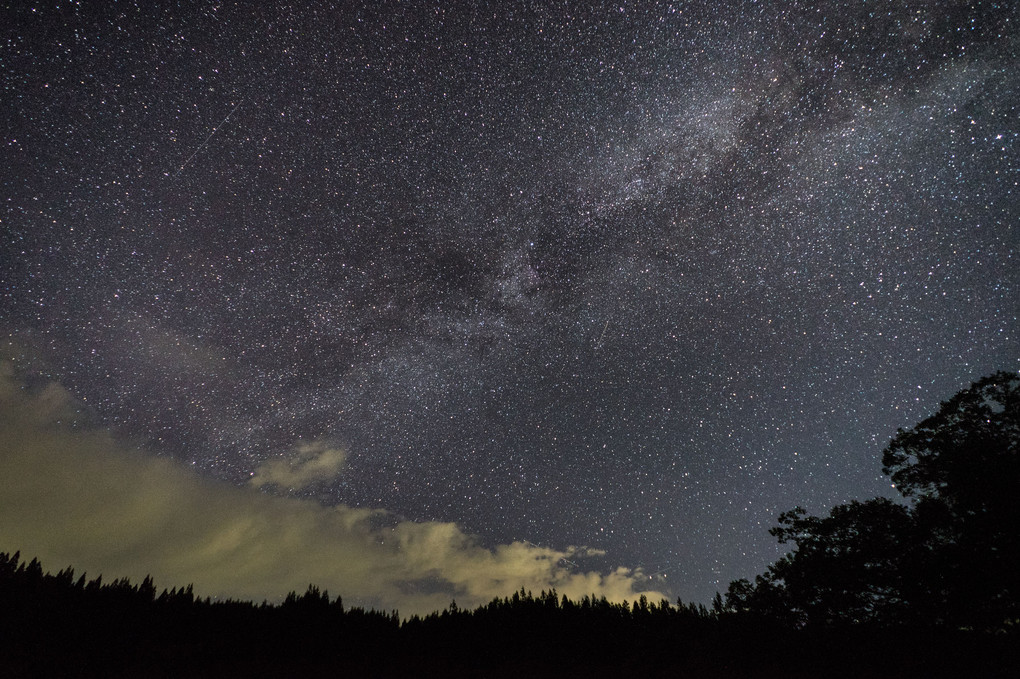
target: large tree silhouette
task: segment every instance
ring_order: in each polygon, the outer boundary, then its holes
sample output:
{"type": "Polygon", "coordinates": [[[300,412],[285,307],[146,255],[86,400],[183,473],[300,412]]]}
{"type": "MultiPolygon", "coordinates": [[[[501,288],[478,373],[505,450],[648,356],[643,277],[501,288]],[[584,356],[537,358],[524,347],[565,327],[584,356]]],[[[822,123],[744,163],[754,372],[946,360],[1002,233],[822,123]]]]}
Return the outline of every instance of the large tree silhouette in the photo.
{"type": "Polygon", "coordinates": [[[769,531],[783,543],[793,543],[795,548],[752,582],[741,580],[731,583],[725,600],[729,609],[785,620],[796,625],[828,625],[848,623],[913,624],[1000,630],[1018,621],[1016,565],[1020,556],[1020,505],[1014,499],[1020,484],[1020,375],[1001,371],[980,380],[941,405],[937,413],[912,428],[898,431],[883,453],[883,467],[905,499],[904,505],[882,498],[836,506],[825,518],[808,516],[800,507],[780,515],[779,526],[769,531]]]}
{"type": "Polygon", "coordinates": [[[910,503],[922,542],[917,546],[921,557],[915,565],[924,576],[919,582],[928,586],[918,593],[927,608],[926,612],[944,622],[963,626],[990,627],[1020,618],[1017,602],[1017,565],[1020,560],[1020,509],[1015,496],[1020,488],[1020,375],[1000,372],[984,378],[942,404],[937,413],[908,430],[900,430],[883,453],[883,468],[910,503]]]}

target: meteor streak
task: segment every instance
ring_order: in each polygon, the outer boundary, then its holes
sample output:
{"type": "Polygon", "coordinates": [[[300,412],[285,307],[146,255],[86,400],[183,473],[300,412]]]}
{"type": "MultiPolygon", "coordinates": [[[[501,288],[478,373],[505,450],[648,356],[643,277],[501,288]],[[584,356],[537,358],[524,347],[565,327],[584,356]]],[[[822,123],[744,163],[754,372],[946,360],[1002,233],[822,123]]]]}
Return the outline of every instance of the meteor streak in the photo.
{"type": "Polygon", "coordinates": [[[244,101],[243,97],[219,124],[215,126],[208,136],[183,163],[173,176],[175,179],[188,166],[193,159],[209,142],[216,133],[227,121],[231,116],[240,106],[244,101]]]}

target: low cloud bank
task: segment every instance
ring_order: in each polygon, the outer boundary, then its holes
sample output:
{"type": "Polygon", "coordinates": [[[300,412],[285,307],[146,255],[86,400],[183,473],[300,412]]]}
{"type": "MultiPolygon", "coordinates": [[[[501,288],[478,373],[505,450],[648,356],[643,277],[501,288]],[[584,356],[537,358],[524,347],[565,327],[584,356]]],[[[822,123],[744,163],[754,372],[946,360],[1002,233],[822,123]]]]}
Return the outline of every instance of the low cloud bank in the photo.
{"type": "Polygon", "coordinates": [[[317,441],[298,450],[291,461],[276,461],[259,469],[247,488],[204,479],[174,461],[128,450],[105,431],[80,423],[72,398],[57,384],[30,391],[14,376],[13,361],[0,358],[0,551],[20,550],[25,557],[38,556],[49,570],[72,565],[80,572],[139,580],[150,573],[161,588],[192,583],[199,594],[255,600],[275,599],[313,583],[348,602],[411,614],[443,609],[454,597],[461,606],[474,606],[524,587],[536,592],[553,587],[574,599],[592,593],[614,600],[661,597],[661,593],[643,589],[650,580],[638,570],[621,568],[609,573],[575,572],[561,564],[585,550],[554,550],[516,541],[488,549],[454,523],[402,521],[384,510],[323,506],[313,501],[267,494],[257,487],[295,488],[336,476],[343,469],[344,451],[317,441]]]}

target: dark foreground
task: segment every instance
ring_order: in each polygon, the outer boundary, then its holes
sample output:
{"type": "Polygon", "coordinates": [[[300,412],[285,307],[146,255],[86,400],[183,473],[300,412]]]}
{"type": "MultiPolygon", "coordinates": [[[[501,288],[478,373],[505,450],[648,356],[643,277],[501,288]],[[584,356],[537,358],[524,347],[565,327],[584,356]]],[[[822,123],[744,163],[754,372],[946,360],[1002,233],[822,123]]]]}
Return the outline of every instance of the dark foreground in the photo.
{"type": "Polygon", "coordinates": [[[575,602],[550,592],[535,596],[522,592],[471,611],[460,610],[454,605],[442,613],[402,622],[397,614],[350,608],[312,587],[278,605],[195,598],[190,588],[157,593],[150,579],[136,586],[122,579],[106,584],[75,577],[70,569],[51,576],[36,561],[26,564],[15,555],[0,554],[0,675],[7,677],[570,677],[905,677],[1012,676],[1019,657],[1016,632],[989,634],[951,630],[849,626],[841,628],[791,629],[749,615],[707,610],[704,606],[639,601],[627,606],[589,597],[575,602]]]}

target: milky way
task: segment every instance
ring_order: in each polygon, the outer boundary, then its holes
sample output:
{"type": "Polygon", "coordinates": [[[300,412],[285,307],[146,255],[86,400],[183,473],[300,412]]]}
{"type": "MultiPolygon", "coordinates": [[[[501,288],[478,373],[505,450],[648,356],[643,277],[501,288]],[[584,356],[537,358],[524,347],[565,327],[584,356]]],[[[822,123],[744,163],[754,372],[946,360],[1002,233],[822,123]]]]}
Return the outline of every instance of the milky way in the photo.
{"type": "Polygon", "coordinates": [[[319,445],[342,451],[343,471],[287,491],[322,503],[383,508],[414,521],[453,521],[490,544],[515,540],[605,550],[585,567],[640,566],[674,595],[705,601],[731,579],[752,576],[780,552],[766,531],[778,513],[799,504],[819,513],[837,502],[890,492],[878,458],[891,434],[931,413],[938,402],[991,370],[1020,368],[1018,334],[1018,14],[1013,2],[745,2],[687,3],[451,3],[292,4],[194,2],[163,10],[137,5],[46,3],[9,10],[2,58],[4,141],[0,324],[29,374],[67,386],[114,435],[230,483],[246,483],[265,465],[319,445]]]}

